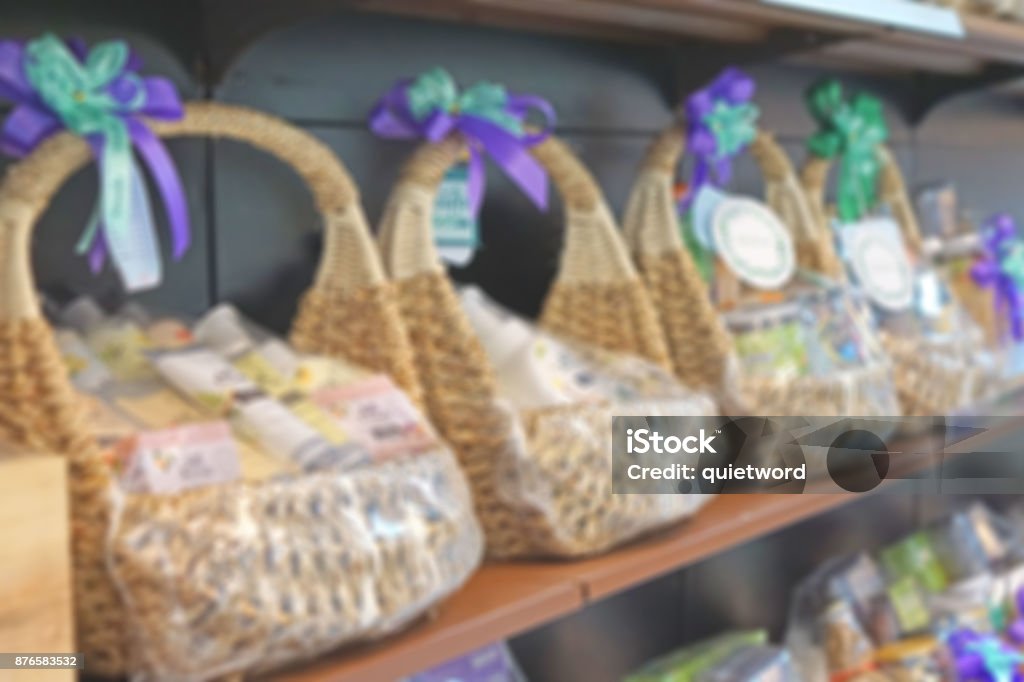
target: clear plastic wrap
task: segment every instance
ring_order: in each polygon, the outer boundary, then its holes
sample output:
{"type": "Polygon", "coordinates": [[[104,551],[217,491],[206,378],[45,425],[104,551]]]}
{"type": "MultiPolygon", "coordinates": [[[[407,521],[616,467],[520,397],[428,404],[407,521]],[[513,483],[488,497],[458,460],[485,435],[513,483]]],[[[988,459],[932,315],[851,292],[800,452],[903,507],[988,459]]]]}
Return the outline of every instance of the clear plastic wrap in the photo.
{"type": "Polygon", "coordinates": [[[312,656],[347,643],[376,638],[399,629],[459,587],[478,565],[484,547],[467,485],[454,457],[404,395],[387,379],[326,358],[303,355],[246,322],[230,307],[219,307],[202,319],[192,335],[185,324],[166,317],[155,322],[137,308],[107,319],[97,307],[78,304],[87,319],[74,320],[83,335],[64,333],[62,348],[76,379],[85,377],[97,407],[121,416],[129,434],[103,431],[118,473],[112,485],[107,567],[124,603],[131,641],[130,672],[139,679],[200,680],[240,671],[263,670],[312,656]],[[226,434],[214,447],[185,437],[145,450],[143,443],[204,428],[220,433],[226,434]],[[103,358],[116,362],[105,374],[103,358]],[[264,406],[275,407],[271,420],[264,406]],[[70,361],[82,355],[89,363],[70,361]]]}
{"type": "Polygon", "coordinates": [[[110,569],[126,603],[136,659],[133,668],[145,679],[176,680],[208,679],[239,670],[259,670],[310,657],[347,643],[374,638],[396,631],[459,587],[479,562],[483,539],[474,521],[468,492],[451,453],[441,450],[356,471],[286,477],[258,484],[246,483],[198,489],[177,496],[123,495],[114,508],[110,538],[110,569]]]}
{"type": "Polygon", "coordinates": [[[765,631],[738,631],[725,633],[689,645],[649,662],[625,678],[624,682],[750,682],[764,679],[777,680],[781,682],[799,682],[800,678],[792,666],[787,652],[768,645],[765,631]]]}
{"type": "Polygon", "coordinates": [[[818,282],[821,286],[799,288],[787,302],[727,313],[724,317],[735,339],[742,372],[738,373],[739,392],[751,414],[778,416],[893,416],[901,414],[893,380],[892,365],[877,339],[877,333],[862,298],[848,289],[818,282]]]}
{"type": "Polygon", "coordinates": [[[611,427],[613,416],[692,416],[695,422],[718,413],[711,398],[685,388],[668,372],[643,359],[563,341],[508,314],[473,288],[463,292],[464,307],[496,370],[501,400],[487,408],[489,416],[505,423],[492,432],[511,434],[499,447],[495,443],[492,487],[508,511],[531,521],[527,529],[499,529],[492,542],[497,554],[579,556],[599,552],[695,513],[711,496],[679,493],[667,480],[664,490],[643,494],[613,494],[611,427]]]}

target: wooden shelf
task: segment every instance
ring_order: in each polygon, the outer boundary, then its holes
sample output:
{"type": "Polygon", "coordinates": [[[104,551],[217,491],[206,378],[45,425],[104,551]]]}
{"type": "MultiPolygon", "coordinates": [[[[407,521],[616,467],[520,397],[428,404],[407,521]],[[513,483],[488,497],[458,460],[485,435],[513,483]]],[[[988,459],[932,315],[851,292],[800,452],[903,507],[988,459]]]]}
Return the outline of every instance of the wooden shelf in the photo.
{"type": "Polygon", "coordinates": [[[733,495],[716,497],[693,519],[674,529],[599,558],[569,563],[523,563],[486,565],[462,590],[440,606],[438,616],[376,646],[344,651],[305,667],[274,676],[282,682],[391,682],[503,638],[511,637],[571,613],[595,601],[851,501],[854,495],[821,494],[817,495],[733,495]]]}
{"type": "Polygon", "coordinates": [[[966,62],[979,71],[992,62],[1024,66],[1024,24],[972,15],[961,16],[966,36],[962,39],[919,33],[887,26],[762,3],[755,0],[445,0],[423,4],[414,0],[352,0],[350,5],[367,10],[424,16],[467,23],[501,25],[551,32],[604,34],[613,38],[617,33],[623,40],[676,41],[681,37],[731,43],[762,43],[787,31],[792,43],[777,46],[780,52],[829,52],[832,46],[850,41],[861,50],[847,50],[849,55],[860,53],[867,64],[886,58],[889,66],[902,71],[917,69],[938,72],[961,73],[966,62]],[[881,55],[869,49],[873,46],[885,48],[881,55]]]}
{"type": "Polygon", "coordinates": [[[483,567],[458,593],[442,604],[436,617],[414,626],[407,632],[376,645],[346,651],[320,660],[307,667],[278,674],[273,679],[291,682],[392,682],[493,642],[520,633],[556,619],[582,607],[583,601],[579,586],[560,565],[531,564],[517,565],[495,564],[483,567]]]}
{"type": "MultiPolygon", "coordinates": [[[[757,0],[430,0],[292,0],[286,3],[252,3],[247,0],[205,0],[199,5],[210,41],[203,77],[215,85],[241,52],[269,31],[300,21],[312,19],[341,7],[474,25],[491,25],[551,34],[588,36],[699,51],[704,63],[717,44],[721,46],[720,57],[730,62],[759,61],[774,58],[795,57],[844,70],[883,70],[888,76],[919,72],[969,78],[991,75],[993,68],[1024,67],[1024,24],[968,15],[961,17],[966,35],[961,39],[908,31],[885,25],[768,4],[757,0]]],[[[694,60],[687,60],[687,69],[695,67],[694,60]]]]}

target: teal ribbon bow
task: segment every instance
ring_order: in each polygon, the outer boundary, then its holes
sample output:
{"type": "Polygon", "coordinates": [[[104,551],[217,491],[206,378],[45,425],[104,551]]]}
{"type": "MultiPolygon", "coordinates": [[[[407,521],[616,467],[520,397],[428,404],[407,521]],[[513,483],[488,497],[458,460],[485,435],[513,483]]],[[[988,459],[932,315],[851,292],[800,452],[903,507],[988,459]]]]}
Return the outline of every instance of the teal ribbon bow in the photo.
{"type": "Polygon", "coordinates": [[[704,118],[704,122],[716,139],[716,147],[715,156],[716,160],[737,155],[756,139],[759,114],[759,108],[752,103],[732,104],[728,102],[719,100],[715,104],[713,108],[704,118]]]}
{"type": "Polygon", "coordinates": [[[509,109],[510,98],[506,88],[502,85],[486,81],[477,82],[460,94],[452,76],[444,68],[436,67],[418,76],[408,88],[407,93],[410,111],[417,120],[422,121],[435,117],[441,112],[453,115],[467,115],[487,120],[515,135],[523,135],[522,119],[509,109]]]}
{"type": "MultiPolygon", "coordinates": [[[[79,62],[62,41],[51,34],[26,45],[25,74],[42,100],[69,130],[83,137],[97,135],[102,138],[102,150],[98,157],[101,170],[101,217],[107,228],[106,236],[110,242],[127,241],[131,230],[131,202],[134,165],[131,140],[123,113],[141,110],[145,103],[145,90],[138,76],[125,73],[129,55],[128,47],[120,40],[101,43],[92,48],[84,62],[79,62]],[[112,82],[123,77],[135,82],[122,87],[125,99],[116,99],[108,92],[112,82]]],[[[88,252],[98,235],[100,220],[93,218],[75,249],[80,255],[88,252]]]]}
{"type": "Polygon", "coordinates": [[[400,81],[380,99],[370,114],[370,129],[381,137],[401,139],[421,137],[436,143],[455,133],[461,134],[468,142],[469,156],[467,195],[473,217],[479,215],[485,180],[483,154],[487,153],[514,183],[541,209],[547,209],[547,175],[540,163],[530,155],[529,148],[546,138],[555,120],[554,110],[547,101],[537,96],[509,93],[503,86],[489,82],[476,83],[461,94],[449,72],[436,67],[414,79],[400,81]],[[525,133],[523,121],[530,110],[535,110],[546,119],[547,125],[538,133],[525,133]]]}
{"type": "Polygon", "coordinates": [[[877,149],[889,138],[881,101],[867,94],[858,93],[849,102],[844,96],[841,84],[833,78],[811,88],[806,97],[809,110],[821,128],[808,141],[807,146],[812,155],[829,159],[839,158],[839,172],[837,194],[837,213],[844,222],[857,221],[877,205],[877,186],[883,163],[877,149]]]}

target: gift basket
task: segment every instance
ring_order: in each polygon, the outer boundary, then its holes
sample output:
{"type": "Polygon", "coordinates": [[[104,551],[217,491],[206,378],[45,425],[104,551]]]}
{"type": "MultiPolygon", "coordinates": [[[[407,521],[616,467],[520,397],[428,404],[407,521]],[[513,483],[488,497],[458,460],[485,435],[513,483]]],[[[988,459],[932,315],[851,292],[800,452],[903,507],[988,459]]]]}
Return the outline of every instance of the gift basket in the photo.
{"type": "Polygon", "coordinates": [[[1018,532],[1007,519],[976,503],[934,526],[915,532],[882,549],[876,556],[861,554],[833,559],[803,581],[792,597],[787,643],[806,680],[915,681],[1019,679],[999,673],[1015,670],[1024,659],[1016,650],[1024,640],[1019,613],[1023,575],[1018,532]]]}
{"type": "MultiPolygon", "coordinates": [[[[433,421],[458,454],[470,481],[491,554],[497,557],[551,556],[573,557],[601,551],[692,514],[703,498],[698,495],[660,494],[612,494],[611,419],[613,415],[710,415],[715,411],[710,400],[679,385],[667,370],[667,352],[651,304],[619,239],[613,219],[594,180],[564,144],[542,133],[528,133],[521,128],[526,104],[546,106],[541,100],[508,93],[502,86],[483,82],[459,95],[448,73],[435,70],[394,86],[371,115],[371,128],[385,137],[427,138],[404,166],[384,211],[380,236],[385,265],[395,282],[433,421]],[[486,153],[542,204],[547,173],[562,194],[566,212],[566,228],[559,275],[547,297],[539,323],[547,338],[519,347],[531,354],[554,338],[563,343],[636,356],[631,362],[640,369],[629,397],[599,390],[588,398],[569,392],[531,404],[509,400],[499,380],[495,345],[485,349],[440,259],[434,239],[432,217],[439,185],[452,167],[468,159],[469,192],[480,189],[482,155],[486,153]]],[[[475,323],[495,317],[478,308],[475,323]]]]}
{"type": "MultiPolygon", "coordinates": [[[[167,206],[176,256],[187,247],[188,213],[173,164],[159,138],[205,135],[247,143],[290,165],[312,190],[326,233],[322,263],[296,323],[296,346],[394,377],[399,384],[415,392],[415,373],[392,289],[385,280],[349,175],[326,146],[276,118],[238,107],[209,103],[181,104],[168,81],[135,75],[133,56],[123,42],[111,41],[90,50],[48,36],[30,43],[0,43],[0,56],[13,64],[4,74],[4,94],[18,98],[2,142],[26,155],[9,169],[0,188],[4,284],[0,289],[0,434],[18,443],[69,457],[78,645],[94,675],[136,673],[164,679],[197,679],[278,665],[357,640],[381,636],[409,622],[459,586],[477,566],[483,546],[467,487],[453,455],[442,445],[354,464],[346,459],[294,458],[295,472],[191,488],[172,493],[134,492],[121,486],[81,390],[105,384],[101,372],[86,380],[77,370],[75,388],[35,293],[29,255],[31,229],[65,180],[95,154],[101,160],[101,219],[82,241],[94,264],[110,257],[126,283],[154,285],[153,262],[140,261],[144,239],[126,219],[142,207],[126,190],[140,187],[132,153],[133,145],[150,167],[167,206]]],[[[196,400],[191,406],[234,412],[276,408],[272,393],[223,363],[210,349],[192,349],[188,359],[166,356],[196,400]]],[[[138,334],[122,321],[114,330],[105,360],[123,358],[138,334]]],[[[218,436],[216,421],[194,425],[201,439],[218,436]]],[[[248,424],[266,437],[281,435],[259,425],[258,410],[248,424]]],[[[180,335],[149,330],[170,347],[180,335]]],[[[168,420],[167,407],[137,412],[168,420]]],[[[155,448],[178,446],[156,438],[155,448]]]]}
{"type": "Polygon", "coordinates": [[[892,359],[896,385],[905,415],[942,415],[992,397],[1000,388],[1000,374],[992,354],[986,351],[982,334],[924,257],[920,232],[899,166],[884,144],[887,134],[879,100],[862,93],[847,101],[838,82],[830,80],[814,86],[808,93],[809,108],[823,129],[808,141],[810,155],[802,171],[802,181],[819,230],[824,234],[835,231],[841,255],[855,284],[868,296],[879,322],[882,343],[892,359]],[[838,164],[838,182],[834,217],[825,205],[825,187],[833,160],[838,164]]]}
{"type": "Polygon", "coordinates": [[[685,122],[673,125],[658,138],[649,151],[626,210],[625,235],[666,332],[677,376],[690,384],[715,390],[735,411],[767,415],[898,415],[891,385],[890,368],[858,300],[826,279],[840,268],[813,229],[807,207],[789,161],[770,134],[757,129],[752,80],[738,69],[727,69],[708,87],[688,99],[685,122]],[[770,208],[750,198],[726,194],[714,186],[728,182],[732,159],[748,147],[764,176],[770,208]],[[696,157],[693,178],[678,207],[672,184],[678,164],[687,149],[696,157]]]}

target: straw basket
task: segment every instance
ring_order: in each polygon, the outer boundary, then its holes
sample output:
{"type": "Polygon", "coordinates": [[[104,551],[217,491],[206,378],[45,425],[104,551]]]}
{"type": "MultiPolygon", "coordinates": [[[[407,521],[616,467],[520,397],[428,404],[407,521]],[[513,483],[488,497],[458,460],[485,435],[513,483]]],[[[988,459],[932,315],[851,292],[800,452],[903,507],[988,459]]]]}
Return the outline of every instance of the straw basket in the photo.
{"type": "MultiPolygon", "coordinates": [[[[709,291],[679,233],[677,208],[673,193],[674,174],[685,151],[686,125],[677,123],[663,132],[650,148],[628,203],[625,220],[625,236],[656,307],[669,343],[676,374],[684,382],[716,392],[732,411],[766,415],[845,415],[868,416],[892,413],[888,362],[880,362],[845,370],[829,377],[807,376],[790,379],[742,373],[737,367],[734,340],[711,299],[709,291]]],[[[812,217],[788,158],[770,134],[759,132],[750,149],[765,179],[768,202],[792,232],[798,263],[802,268],[831,277],[842,270],[834,255],[813,229],[812,217]]]]}
{"type": "MultiPolygon", "coordinates": [[[[609,427],[615,407],[600,404],[570,405],[515,414],[500,401],[493,370],[460,305],[460,301],[434,247],[431,220],[438,185],[448,168],[466,156],[465,142],[453,137],[438,144],[421,146],[405,165],[385,211],[381,236],[385,264],[398,288],[404,318],[409,329],[430,413],[459,456],[471,482],[479,516],[486,530],[489,552],[496,557],[548,556],[571,557],[598,552],[693,513],[701,498],[687,495],[613,495],[609,427]]],[[[542,309],[541,326],[565,338],[612,351],[639,356],[665,369],[669,366],[667,349],[648,296],[620,240],[610,212],[594,180],[563,143],[550,138],[532,148],[533,155],[545,167],[564,200],[567,221],[559,273],[542,309]]],[[[653,414],[658,405],[648,405],[641,414],[653,414]]]]}
{"type": "MultiPolygon", "coordinates": [[[[63,132],[54,136],[9,171],[0,187],[0,404],[0,435],[34,448],[63,453],[70,463],[77,632],[90,672],[109,676],[140,670],[158,677],[201,678],[242,669],[277,664],[358,638],[383,634],[403,624],[458,586],[477,565],[482,544],[464,481],[452,456],[446,450],[348,472],[310,474],[282,480],[207,487],[173,495],[121,495],[86,425],[49,327],[40,314],[30,264],[30,237],[33,225],[63,182],[91,158],[86,142],[63,132]]],[[[391,375],[417,396],[415,373],[392,288],[385,280],[349,175],[326,146],[278,119],[241,108],[207,103],[188,105],[182,121],[151,124],[161,136],[212,136],[242,141],[276,156],[295,170],[311,189],[326,229],[323,257],[313,286],[305,298],[295,329],[295,342],[304,349],[338,356],[391,375]]]]}
{"type": "MultiPolygon", "coordinates": [[[[991,397],[999,390],[1002,380],[993,360],[984,348],[983,333],[963,314],[963,328],[958,331],[958,339],[933,339],[920,334],[901,336],[883,331],[880,336],[884,347],[892,359],[896,384],[904,414],[911,416],[941,415],[991,397]]],[[[883,165],[879,180],[879,204],[888,206],[909,251],[923,259],[923,243],[918,224],[902,173],[892,153],[885,146],[879,146],[878,153],[883,165]]],[[[822,242],[834,250],[834,243],[824,237],[831,233],[830,215],[825,202],[825,190],[831,163],[829,159],[810,156],[801,171],[801,178],[822,242]]]]}

